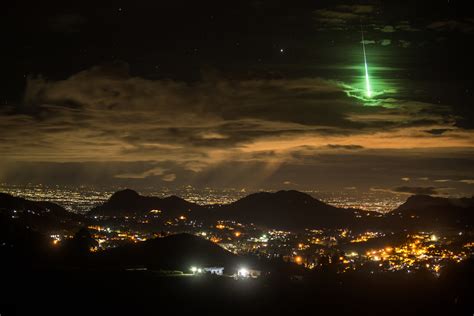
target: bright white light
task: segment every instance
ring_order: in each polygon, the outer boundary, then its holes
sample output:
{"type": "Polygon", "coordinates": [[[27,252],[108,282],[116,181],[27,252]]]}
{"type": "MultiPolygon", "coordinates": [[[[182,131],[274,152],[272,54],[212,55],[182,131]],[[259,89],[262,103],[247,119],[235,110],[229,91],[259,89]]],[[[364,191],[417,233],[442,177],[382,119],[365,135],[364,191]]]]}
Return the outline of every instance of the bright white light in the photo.
{"type": "Polygon", "coordinates": [[[434,242],[435,242],[439,239],[438,238],[437,236],[433,234],[433,235],[430,236],[430,240],[434,242]]]}
{"type": "Polygon", "coordinates": [[[198,273],[202,273],[202,269],[200,268],[198,268],[197,271],[198,273]]]}
{"type": "Polygon", "coordinates": [[[197,269],[197,268],[193,266],[193,268],[192,266],[190,270],[194,273],[196,273],[197,269]]]}
{"type": "Polygon", "coordinates": [[[238,276],[245,277],[245,278],[249,276],[249,272],[246,268],[242,268],[238,270],[238,276]]]}

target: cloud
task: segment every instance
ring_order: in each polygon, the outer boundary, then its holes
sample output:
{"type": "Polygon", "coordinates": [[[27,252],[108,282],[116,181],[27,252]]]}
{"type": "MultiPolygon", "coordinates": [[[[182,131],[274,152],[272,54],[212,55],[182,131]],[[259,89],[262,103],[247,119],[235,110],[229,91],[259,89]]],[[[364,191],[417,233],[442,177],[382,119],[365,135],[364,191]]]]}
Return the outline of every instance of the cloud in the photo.
{"type": "Polygon", "coordinates": [[[417,138],[428,146],[437,147],[432,137],[422,136],[425,130],[450,129],[441,136],[452,141],[452,146],[465,146],[472,135],[450,126],[455,122],[446,122],[447,115],[429,104],[401,102],[395,107],[366,107],[346,95],[338,83],[317,78],[304,78],[288,80],[250,80],[232,81],[216,78],[199,82],[192,85],[181,82],[161,80],[157,81],[129,76],[126,64],[88,69],[61,81],[47,81],[41,77],[28,79],[23,108],[2,113],[3,128],[0,137],[11,141],[2,144],[5,155],[21,159],[90,160],[99,159],[122,160],[160,160],[177,159],[195,165],[245,152],[250,148],[262,152],[264,147],[275,154],[275,149],[285,150],[307,144],[313,146],[353,146],[352,140],[360,140],[362,147],[372,148],[405,146],[417,138]],[[392,144],[385,139],[389,134],[392,144]]]}
{"type": "Polygon", "coordinates": [[[427,27],[429,29],[440,32],[444,32],[459,31],[465,33],[472,33],[474,30],[474,19],[466,19],[462,20],[441,20],[430,23],[427,27]]]}
{"type": "Polygon", "coordinates": [[[427,130],[426,132],[433,135],[441,135],[451,130],[449,129],[430,129],[432,130],[427,130]]]}
{"type": "Polygon", "coordinates": [[[376,43],[375,40],[363,40],[365,41],[360,41],[361,45],[363,42],[363,44],[368,45],[374,44],[376,43]]]}
{"type": "Polygon", "coordinates": [[[336,149],[353,150],[357,150],[362,149],[365,147],[358,145],[342,145],[332,144],[328,144],[327,147],[332,149],[336,149]]]}
{"type": "Polygon", "coordinates": [[[395,25],[395,29],[397,30],[409,32],[415,32],[420,31],[420,29],[412,27],[411,23],[408,21],[404,20],[399,22],[395,25]]]}
{"type": "Polygon", "coordinates": [[[153,176],[158,176],[162,175],[166,171],[162,168],[160,167],[157,167],[144,171],[136,173],[124,173],[115,175],[116,178],[131,179],[142,179],[153,176]]]}
{"type": "MultiPolygon", "coordinates": [[[[191,83],[167,80],[154,80],[130,76],[125,63],[90,68],[59,81],[47,80],[41,77],[28,77],[23,103],[16,107],[5,107],[1,109],[0,151],[5,161],[62,163],[60,170],[71,163],[90,165],[101,162],[122,162],[130,165],[109,170],[103,178],[118,181],[151,181],[181,183],[186,181],[203,183],[218,177],[227,177],[228,182],[246,186],[253,176],[263,183],[274,177],[277,184],[292,178],[289,166],[303,166],[316,169],[329,164],[334,166],[334,174],[345,169],[344,177],[371,162],[366,168],[375,168],[381,158],[387,164],[393,156],[400,161],[401,156],[416,152],[418,161],[437,170],[444,170],[449,164],[432,165],[421,158],[449,157],[452,153],[473,150],[474,132],[457,127],[449,108],[427,103],[392,99],[386,104],[367,106],[361,100],[351,97],[342,83],[318,78],[272,79],[251,79],[231,80],[215,76],[191,83]],[[340,164],[341,155],[352,159],[340,164]],[[435,130],[446,130],[442,133],[426,133],[435,130]]],[[[45,177],[40,171],[3,163],[1,178],[12,179],[11,171],[37,173],[38,180],[45,177]]],[[[64,169],[65,179],[79,176],[68,169],[64,169]]],[[[404,170],[396,179],[405,176],[411,170],[404,170]]],[[[422,164],[413,168],[415,177],[422,164]]],[[[425,171],[418,176],[433,175],[425,171]]],[[[471,175],[463,169],[464,177],[471,175]]],[[[444,176],[434,174],[433,179],[444,176]]]]}
{"type": "Polygon", "coordinates": [[[398,40],[398,42],[399,46],[403,48],[407,48],[411,46],[411,42],[406,40],[398,40]]]}
{"type": "Polygon", "coordinates": [[[390,45],[392,41],[389,39],[384,39],[380,41],[380,44],[383,46],[388,46],[390,45]]]}
{"type": "Polygon", "coordinates": [[[374,11],[374,7],[371,5],[339,5],[333,7],[321,9],[314,11],[315,19],[320,27],[321,29],[332,30],[346,30],[350,28],[351,24],[355,21],[359,21],[366,18],[370,14],[374,11]]]}
{"type": "Polygon", "coordinates": [[[176,180],[176,175],[173,173],[169,174],[167,174],[161,177],[163,181],[170,182],[172,182],[176,180]]]}
{"type": "Polygon", "coordinates": [[[390,25],[387,25],[385,26],[381,29],[380,30],[381,32],[388,33],[392,33],[396,31],[394,27],[390,25]]]}
{"type": "Polygon", "coordinates": [[[386,192],[398,194],[423,195],[439,195],[438,188],[434,187],[419,187],[399,186],[401,187],[396,187],[391,189],[375,188],[371,188],[372,191],[378,192],[386,192]]]}
{"type": "Polygon", "coordinates": [[[414,194],[431,195],[435,195],[439,194],[436,187],[416,187],[400,186],[402,187],[397,187],[391,190],[394,191],[392,192],[401,193],[414,194]]]}

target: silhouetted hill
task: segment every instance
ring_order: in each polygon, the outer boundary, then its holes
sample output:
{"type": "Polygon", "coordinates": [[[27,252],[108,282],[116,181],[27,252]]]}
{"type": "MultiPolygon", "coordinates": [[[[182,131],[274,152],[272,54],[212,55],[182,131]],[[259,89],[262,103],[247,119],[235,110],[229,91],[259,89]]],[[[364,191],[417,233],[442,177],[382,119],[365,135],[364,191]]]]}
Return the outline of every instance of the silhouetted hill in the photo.
{"type": "Polygon", "coordinates": [[[279,191],[275,193],[263,192],[252,194],[228,205],[223,205],[219,208],[218,213],[219,217],[245,222],[249,222],[263,226],[279,228],[303,228],[326,227],[335,227],[347,225],[356,225],[361,220],[355,215],[361,215],[364,217],[372,215],[372,213],[360,210],[338,208],[322,202],[303,192],[293,191],[279,191]]]}
{"type": "Polygon", "coordinates": [[[352,228],[380,228],[397,229],[412,228],[473,225],[474,198],[451,199],[421,195],[416,195],[408,198],[406,202],[396,209],[384,216],[378,213],[355,209],[338,208],[327,204],[305,193],[294,191],[262,192],[251,194],[231,204],[200,206],[175,196],[163,198],[142,196],[130,188],[113,194],[106,203],[94,208],[88,215],[117,216],[146,215],[153,210],[159,211],[158,217],[162,219],[175,218],[184,215],[189,218],[205,221],[210,220],[232,220],[244,223],[252,223],[263,227],[290,229],[347,227],[352,228]]]}
{"type": "Polygon", "coordinates": [[[189,271],[190,266],[225,266],[232,265],[236,260],[237,256],[231,253],[214,243],[202,238],[188,234],[177,234],[166,237],[153,239],[108,250],[97,255],[97,261],[98,265],[126,268],[133,267],[146,267],[154,269],[175,269],[183,271],[189,271]]]}
{"type": "Polygon", "coordinates": [[[50,259],[49,252],[51,249],[51,244],[50,239],[29,227],[24,225],[20,222],[4,212],[0,212],[0,269],[8,269],[12,267],[19,268],[31,267],[43,262],[43,263],[50,259]]]}
{"type": "Polygon", "coordinates": [[[143,215],[148,213],[153,210],[161,211],[160,215],[165,218],[176,217],[182,215],[191,216],[196,216],[205,211],[205,208],[175,196],[166,197],[164,198],[144,196],[139,195],[137,192],[129,189],[127,189],[114,193],[105,203],[94,208],[90,211],[89,215],[110,216],[118,216],[143,215]]]}
{"type": "Polygon", "coordinates": [[[44,236],[37,232],[19,223],[5,214],[0,214],[0,249],[4,250],[12,248],[24,250],[36,248],[41,244],[44,239],[44,236]]]}
{"type": "Polygon", "coordinates": [[[474,224],[474,198],[450,198],[434,197],[426,195],[415,195],[408,198],[407,201],[396,209],[387,214],[387,218],[392,222],[396,218],[403,221],[407,226],[440,227],[447,226],[472,227],[474,224]]]}
{"type": "Polygon", "coordinates": [[[92,209],[88,215],[113,216],[145,215],[154,210],[158,210],[161,218],[175,218],[181,215],[200,220],[233,220],[245,223],[252,223],[267,227],[301,229],[306,228],[353,226],[361,225],[368,217],[373,217],[376,213],[359,210],[338,208],[322,202],[304,193],[296,191],[279,191],[275,193],[263,192],[252,194],[231,204],[202,206],[188,202],[178,197],[174,196],[164,198],[141,196],[130,188],[113,194],[106,203],[92,209]]]}
{"type": "Polygon", "coordinates": [[[64,228],[70,228],[75,226],[83,220],[82,216],[68,211],[62,207],[54,203],[43,201],[33,201],[3,193],[0,193],[0,213],[13,219],[22,224],[23,226],[30,227],[40,232],[47,232],[64,228]]]}

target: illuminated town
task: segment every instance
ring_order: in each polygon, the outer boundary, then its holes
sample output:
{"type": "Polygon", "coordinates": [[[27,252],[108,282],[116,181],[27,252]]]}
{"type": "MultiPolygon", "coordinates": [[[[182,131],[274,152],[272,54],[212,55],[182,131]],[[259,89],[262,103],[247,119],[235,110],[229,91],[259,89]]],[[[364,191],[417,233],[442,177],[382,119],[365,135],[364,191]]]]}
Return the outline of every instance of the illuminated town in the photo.
{"type": "MultiPolygon", "coordinates": [[[[307,230],[298,233],[289,231],[265,229],[232,221],[218,221],[212,226],[205,226],[195,221],[189,221],[184,215],[168,221],[158,230],[148,229],[148,225],[159,217],[159,211],[151,209],[150,214],[142,218],[132,217],[114,218],[111,225],[109,218],[92,218],[95,224],[87,226],[98,245],[90,251],[100,251],[132,243],[137,243],[178,233],[189,233],[206,239],[237,255],[251,255],[269,259],[278,258],[301,265],[309,269],[317,269],[327,265],[335,267],[339,273],[361,269],[370,269],[371,273],[379,272],[402,271],[409,273],[419,270],[427,270],[438,276],[443,267],[450,263],[460,263],[474,254],[474,237],[471,232],[461,231],[400,233],[375,231],[353,232],[348,229],[329,229],[307,230]]],[[[72,233],[60,234],[62,233],[51,234],[52,243],[57,246],[64,240],[73,237],[72,233]]]]}
{"type": "MultiPolygon", "coordinates": [[[[331,229],[326,228],[297,231],[270,229],[251,224],[228,220],[218,220],[211,224],[190,218],[184,213],[174,218],[163,219],[162,209],[151,209],[146,214],[121,216],[88,216],[88,228],[98,244],[90,251],[98,252],[125,245],[180,233],[189,233],[208,240],[237,255],[250,255],[270,259],[278,258],[288,262],[293,262],[311,270],[330,265],[340,273],[362,269],[370,269],[371,273],[379,272],[404,271],[408,273],[419,270],[427,270],[438,276],[443,267],[450,263],[458,263],[473,255],[473,240],[472,232],[463,230],[429,231],[352,230],[347,228],[331,229]]],[[[26,190],[12,186],[2,186],[5,191],[14,194],[20,192],[27,198],[34,200],[47,200],[51,197],[77,212],[105,202],[111,194],[111,190],[98,190],[81,188],[81,192],[58,187],[33,186],[26,190]]],[[[190,200],[202,205],[224,204],[234,202],[247,193],[240,190],[198,190],[191,187],[187,187],[182,190],[190,200]]],[[[58,248],[63,241],[73,238],[74,231],[49,231],[52,244],[58,248]]],[[[339,200],[333,196],[332,200],[336,206],[349,208],[355,205],[351,199],[343,196],[339,200]]],[[[401,197],[379,203],[385,211],[397,203],[401,197]]],[[[362,210],[368,201],[356,205],[362,210]]],[[[165,196],[169,192],[165,190],[157,196],[165,196]]],[[[13,213],[12,218],[18,217],[18,213],[13,213]]]]}

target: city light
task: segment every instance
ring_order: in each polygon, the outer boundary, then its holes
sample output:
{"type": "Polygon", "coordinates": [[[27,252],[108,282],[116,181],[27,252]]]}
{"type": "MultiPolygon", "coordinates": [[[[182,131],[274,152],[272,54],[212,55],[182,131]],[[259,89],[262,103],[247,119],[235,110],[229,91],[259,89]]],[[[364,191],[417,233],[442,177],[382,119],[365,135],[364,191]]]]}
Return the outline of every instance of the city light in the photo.
{"type": "Polygon", "coordinates": [[[297,264],[301,264],[303,262],[303,258],[300,256],[296,256],[295,259],[294,259],[297,264]]]}

